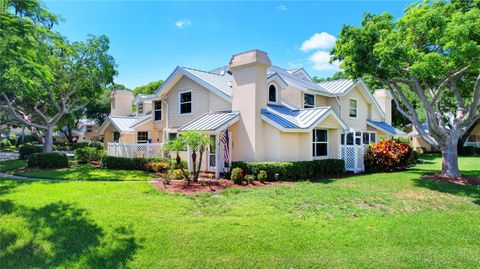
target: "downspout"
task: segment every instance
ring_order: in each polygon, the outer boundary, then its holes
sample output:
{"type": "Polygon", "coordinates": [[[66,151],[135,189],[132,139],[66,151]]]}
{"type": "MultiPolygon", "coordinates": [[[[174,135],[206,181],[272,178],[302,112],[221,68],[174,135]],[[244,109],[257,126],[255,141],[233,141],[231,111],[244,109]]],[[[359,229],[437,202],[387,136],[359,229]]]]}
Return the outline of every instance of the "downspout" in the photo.
{"type": "Polygon", "coordinates": [[[166,143],[167,137],[166,133],[167,133],[166,131],[169,125],[168,124],[168,104],[162,97],[161,100],[162,101],[165,103],[166,113],[165,112],[166,117],[165,122],[166,124],[164,129],[163,130],[163,143],[166,143]]]}
{"type": "MultiPolygon", "coordinates": [[[[342,146],[344,151],[344,155],[346,152],[346,143],[347,145],[346,136],[346,132],[349,130],[343,130],[342,134],[341,134],[343,138],[344,143],[342,146]]],[[[335,99],[337,101],[339,108],[340,119],[344,120],[343,119],[342,114],[342,109],[340,101],[338,96],[336,96],[335,99]]],[[[342,153],[340,150],[340,158],[343,159],[342,157],[342,153]]]]}

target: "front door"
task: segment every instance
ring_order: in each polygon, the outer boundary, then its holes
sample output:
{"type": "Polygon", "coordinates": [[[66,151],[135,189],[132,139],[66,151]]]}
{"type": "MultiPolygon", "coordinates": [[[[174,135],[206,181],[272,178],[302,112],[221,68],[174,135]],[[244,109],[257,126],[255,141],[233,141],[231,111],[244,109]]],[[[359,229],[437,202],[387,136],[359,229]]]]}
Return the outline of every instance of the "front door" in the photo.
{"type": "Polygon", "coordinates": [[[216,138],[215,134],[210,136],[211,142],[208,153],[208,161],[209,171],[213,171],[215,170],[216,162],[216,138]]]}

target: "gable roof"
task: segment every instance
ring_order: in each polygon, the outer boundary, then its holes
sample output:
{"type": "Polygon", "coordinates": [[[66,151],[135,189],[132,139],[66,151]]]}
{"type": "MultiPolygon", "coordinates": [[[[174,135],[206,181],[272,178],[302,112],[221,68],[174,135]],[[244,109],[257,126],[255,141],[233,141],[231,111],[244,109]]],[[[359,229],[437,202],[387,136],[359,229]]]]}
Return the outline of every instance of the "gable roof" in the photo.
{"type": "Polygon", "coordinates": [[[392,126],[385,122],[381,121],[375,121],[367,120],[367,125],[385,132],[386,133],[392,136],[402,136],[406,135],[406,133],[392,126]]]}
{"type": "Polygon", "coordinates": [[[147,122],[148,121],[152,120],[151,112],[139,117],[134,115],[128,116],[109,116],[99,128],[97,131],[99,133],[103,133],[108,125],[111,124],[115,129],[121,133],[135,133],[135,127],[147,122]]]}
{"type": "Polygon", "coordinates": [[[261,118],[284,132],[304,132],[309,131],[316,127],[323,120],[331,114],[341,126],[343,129],[347,129],[346,125],[336,114],[331,107],[320,107],[305,109],[292,109],[284,105],[275,105],[271,104],[261,110],[261,118]]]}
{"type": "Polygon", "coordinates": [[[238,120],[240,116],[240,112],[236,111],[235,112],[225,111],[219,111],[217,112],[212,112],[206,113],[185,125],[177,130],[180,131],[187,131],[191,130],[198,131],[220,131],[224,129],[229,125],[233,124],[238,120]]]}
{"type": "Polygon", "coordinates": [[[321,82],[317,84],[329,91],[329,92],[337,94],[343,94],[349,90],[355,85],[355,81],[350,79],[338,79],[340,80],[327,81],[321,82]]]}

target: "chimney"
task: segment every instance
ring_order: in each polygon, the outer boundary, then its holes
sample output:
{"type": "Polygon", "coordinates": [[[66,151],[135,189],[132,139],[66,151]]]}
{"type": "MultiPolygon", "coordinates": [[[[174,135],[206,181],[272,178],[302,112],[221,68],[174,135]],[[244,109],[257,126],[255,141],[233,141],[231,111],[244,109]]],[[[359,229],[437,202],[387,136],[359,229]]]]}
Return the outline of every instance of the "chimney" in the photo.
{"type": "Polygon", "coordinates": [[[385,114],[385,122],[391,125],[392,123],[392,101],[393,99],[391,95],[389,90],[383,89],[377,89],[373,94],[374,97],[381,107],[385,114]]]}
{"type": "Polygon", "coordinates": [[[236,158],[247,161],[260,161],[264,159],[263,130],[263,123],[261,119],[261,109],[266,107],[267,103],[267,69],[272,65],[266,52],[258,50],[253,50],[233,55],[230,61],[229,68],[232,73],[232,111],[240,111],[241,116],[236,133],[238,149],[236,158]]]}
{"type": "Polygon", "coordinates": [[[117,90],[113,89],[110,95],[111,110],[110,115],[111,116],[128,116],[132,114],[132,104],[134,97],[132,92],[128,90],[117,90]]]}

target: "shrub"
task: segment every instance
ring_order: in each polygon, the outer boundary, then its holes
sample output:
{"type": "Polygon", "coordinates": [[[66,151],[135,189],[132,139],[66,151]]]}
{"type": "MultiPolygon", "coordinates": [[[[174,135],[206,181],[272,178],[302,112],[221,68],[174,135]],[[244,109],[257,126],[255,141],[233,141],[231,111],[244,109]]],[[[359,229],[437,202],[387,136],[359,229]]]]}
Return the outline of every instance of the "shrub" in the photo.
{"type": "Polygon", "coordinates": [[[27,164],[28,167],[45,169],[46,168],[61,168],[68,167],[69,165],[68,158],[65,154],[53,152],[54,153],[35,153],[31,155],[28,159],[27,164]]]}
{"type": "Polygon", "coordinates": [[[386,172],[398,170],[407,168],[410,163],[412,151],[412,148],[407,144],[403,143],[397,139],[392,139],[390,140],[384,140],[377,143],[370,144],[365,156],[365,165],[366,171],[373,172],[386,172]]]}
{"type": "Polygon", "coordinates": [[[12,146],[12,144],[10,140],[8,139],[2,139],[4,140],[0,141],[0,148],[7,148],[11,146],[12,146]]]}
{"type": "Polygon", "coordinates": [[[118,170],[145,170],[147,163],[152,162],[170,162],[170,159],[166,158],[141,158],[137,157],[135,158],[117,157],[105,155],[101,160],[101,166],[104,168],[118,170]]]}
{"type": "Polygon", "coordinates": [[[253,182],[255,178],[255,176],[253,175],[247,175],[244,177],[247,184],[249,184],[253,183],[253,182]]]}
{"type": "Polygon", "coordinates": [[[92,147],[87,147],[83,148],[79,148],[74,151],[75,159],[77,159],[78,163],[88,163],[94,161],[100,161],[103,156],[104,154],[105,156],[105,151],[92,147]]]}
{"type": "Polygon", "coordinates": [[[419,157],[419,153],[417,151],[413,150],[412,151],[411,157],[410,159],[410,163],[412,164],[416,164],[418,161],[419,157]]]}
{"type": "Polygon", "coordinates": [[[471,156],[475,155],[476,151],[476,150],[477,149],[472,146],[463,146],[465,147],[461,147],[458,153],[459,155],[464,156],[471,156]]]}
{"type": "Polygon", "coordinates": [[[237,168],[233,168],[231,172],[230,179],[236,184],[241,184],[243,180],[243,169],[238,167],[237,168]]]}
{"type": "Polygon", "coordinates": [[[91,141],[90,143],[89,141],[88,147],[92,147],[97,149],[99,150],[103,150],[104,148],[104,146],[102,142],[95,141],[91,141]]]}
{"type": "Polygon", "coordinates": [[[257,179],[262,183],[264,183],[267,179],[267,174],[264,170],[260,170],[260,171],[257,175],[257,179]]]}
{"type": "Polygon", "coordinates": [[[170,163],[168,162],[150,162],[146,164],[145,169],[146,172],[150,172],[157,173],[157,172],[162,173],[167,172],[170,168],[170,163]]]}
{"type": "MultiPolygon", "coordinates": [[[[169,174],[169,178],[175,180],[179,180],[183,179],[183,174],[182,169],[173,169],[169,174]]],[[[184,169],[185,174],[186,172],[187,178],[190,175],[188,170],[186,170],[184,169]]]]}
{"type": "Polygon", "coordinates": [[[41,147],[29,144],[25,144],[19,148],[19,159],[23,159],[21,160],[28,159],[32,154],[36,153],[40,153],[44,150],[41,147]]]}
{"type": "MultiPolygon", "coordinates": [[[[175,169],[179,169],[181,168],[178,164],[177,166],[176,159],[174,158],[170,160],[170,166],[172,170],[175,169]]],[[[187,169],[188,167],[188,162],[185,160],[181,160],[181,163],[184,169],[187,169]]]]}
{"type": "Polygon", "coordinates": [[[256,171],[261,171],[265,172],[265,180],[272,181],[299,180],[318,179],[326,176],[339,175],[343,174],[345,165],[343,160],[335,159],[326,159],[322,160],[305,161],[291,162],[236,162],[232,163],[232,167],[240,167],[245,173],[257,175],[256,171]]]}

